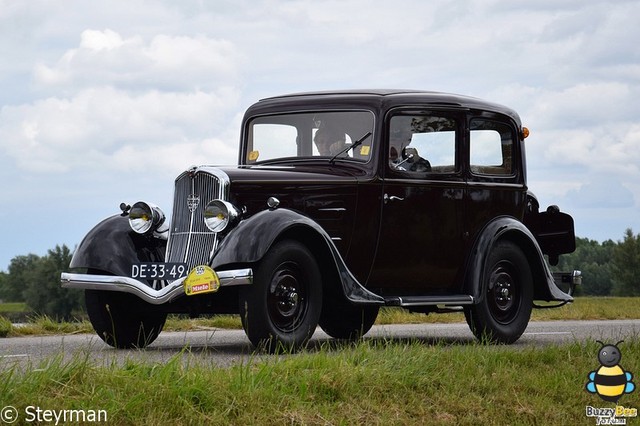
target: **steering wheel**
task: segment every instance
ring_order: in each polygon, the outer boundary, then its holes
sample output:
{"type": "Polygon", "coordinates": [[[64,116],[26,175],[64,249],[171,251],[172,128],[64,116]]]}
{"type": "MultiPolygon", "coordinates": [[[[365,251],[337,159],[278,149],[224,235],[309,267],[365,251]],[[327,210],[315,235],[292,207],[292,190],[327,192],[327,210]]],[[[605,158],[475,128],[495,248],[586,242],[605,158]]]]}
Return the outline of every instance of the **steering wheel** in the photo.
{"type": "Polygon", "coordinates": [[[431,172],[431,166],[429,161],[419,156],[417,149],[413,147],[405,147],[402,151],[402,157],[403,159],[402,163],[406,163],[410,166],[406,169],[409,171],[418,172],[431,172]]]}

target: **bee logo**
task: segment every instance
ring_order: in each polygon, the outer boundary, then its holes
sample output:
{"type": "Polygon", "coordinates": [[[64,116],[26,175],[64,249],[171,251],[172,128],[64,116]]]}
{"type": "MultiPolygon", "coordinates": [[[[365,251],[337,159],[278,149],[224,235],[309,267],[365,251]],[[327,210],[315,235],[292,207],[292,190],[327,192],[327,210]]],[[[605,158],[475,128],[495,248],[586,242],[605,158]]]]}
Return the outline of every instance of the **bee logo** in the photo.
{"type": "Polygon", "coordinates": [[[631,372],[626,372],[619,364],[622,355],[618,347],[622,340],[614,345],[608,345],[598,341],[602,346],[598,354],[598,360],[602,366],[595,371],[593,371],[588,374],[589,381],[585,387],[588,392],[598,394],[603,400],[616,403],[621,396],[626,393],[632,393],[635,389],[635,385],[632,381],[633,376],[631,372]]]}

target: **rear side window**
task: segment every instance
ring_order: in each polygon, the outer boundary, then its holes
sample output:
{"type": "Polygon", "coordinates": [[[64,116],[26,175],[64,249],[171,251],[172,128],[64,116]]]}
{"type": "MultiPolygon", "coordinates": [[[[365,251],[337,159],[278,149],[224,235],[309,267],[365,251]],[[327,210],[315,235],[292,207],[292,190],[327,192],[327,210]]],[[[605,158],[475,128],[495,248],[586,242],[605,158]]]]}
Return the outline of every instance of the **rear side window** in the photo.
{"type": "Polygon", "coordinates": [[[470,163],[471,171],[476,174],[487,175],[513,175],[514,135],[512,127],[505,123],[484,119],[473,119],[470,124],[470,163]]]}

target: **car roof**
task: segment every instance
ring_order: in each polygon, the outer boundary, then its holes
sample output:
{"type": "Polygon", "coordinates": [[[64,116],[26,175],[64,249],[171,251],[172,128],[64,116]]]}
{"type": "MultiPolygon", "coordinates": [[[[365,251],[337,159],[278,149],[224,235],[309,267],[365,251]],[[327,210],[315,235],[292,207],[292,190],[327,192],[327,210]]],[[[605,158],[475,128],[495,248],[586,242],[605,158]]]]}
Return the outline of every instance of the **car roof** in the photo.
{"type": "Polygon", "coordinates": [[[387,108],[403,106],[420,105],[448,106],[452,107],[485,110],[501,113],[511,117],[520,125],[520,118],[514,109],[495,103],[486,101],[479,98],[463,95],[435,91],[404,89],[354,89],[352,90],[335,90],[292,93],[264,98],[254,104],[250,109],[261,109],[279,105],[283,103],[300,106],[313,103],[328,103],[336,106],[341,103],[356,103],[360,105],[369,104],[373,107],[378,107],[383,105],[387,108]]]}

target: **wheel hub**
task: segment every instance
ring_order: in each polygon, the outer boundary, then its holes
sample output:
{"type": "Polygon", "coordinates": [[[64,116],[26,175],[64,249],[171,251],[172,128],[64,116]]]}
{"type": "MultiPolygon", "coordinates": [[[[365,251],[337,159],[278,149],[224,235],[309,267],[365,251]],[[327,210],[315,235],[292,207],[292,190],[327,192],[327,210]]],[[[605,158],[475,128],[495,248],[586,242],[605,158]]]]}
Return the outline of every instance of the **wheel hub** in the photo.
{"type": "Polygon", "coordinates": [[[298,292],[296,288],[291,286],[280,286],[282,287],[277,289],[276,295],[278,299],[278,305],[280,313],[284,316],[291,316],[295,312],[299,305],[299,296],[298,292]]]}
{"type": "Polygon", "coordinates": [[[498,284],[498,288],[496,292],[497,301],[500,302],[505,303],[511,300],[511,289],[510,291],[511,284],[507,282],[499,282],[498,284]]]}
{"type": "Polygon", "coordinates": [[[488,290],[488,297],[491,302],[490,304],[494,317],[500,322],[509,322],[513,317],[518,308],[518,301],[517,297],[516,284],[509,268],[503,265],[496,268],[491,275],[488,290]]]}
{"type": "Polygon", "coordinates": [[[269,290],[268,300],[271,319],[276,327],[281,330],[289,332],[297,327],[304,316],[306,310],[305,291],[303,284],[299,280],[299,269],[290,264],[283,264],[279,270],[274,273],[269,290]]]}

